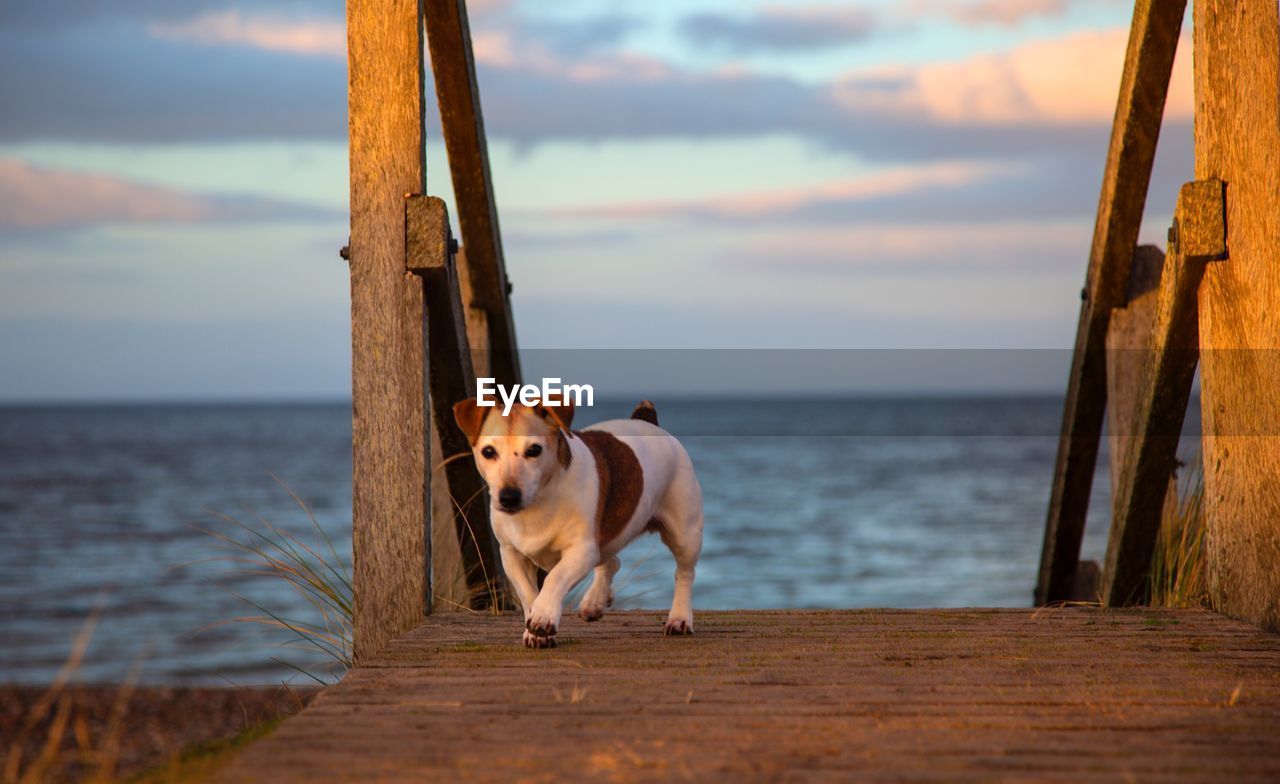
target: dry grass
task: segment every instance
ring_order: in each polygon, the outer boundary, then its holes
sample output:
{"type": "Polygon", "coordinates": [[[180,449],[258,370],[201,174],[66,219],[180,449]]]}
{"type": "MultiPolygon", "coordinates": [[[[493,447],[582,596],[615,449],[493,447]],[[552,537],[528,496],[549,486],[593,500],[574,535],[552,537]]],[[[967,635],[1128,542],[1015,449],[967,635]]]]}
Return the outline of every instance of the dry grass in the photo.
{"type": "MultiPolygon", "coordinates": [[[[438,596],[435,601],[458,610],[473,611],[478,607],[486,609],[491,613],[498,614],[519,606],[500,569],[496,569],[494,574],[488,573],[480,562],[480,574],[469,573],[464,577],[469,585],[476,585],[475,577],[480,577],[480,585],[470,590],[466,597],[466,605],[438,596]]],[[[451,510],[463,520],[467,535],[475,547],[478,540],[475,527],[467,510],[477,508],[472,504],[488,490],[483,486],[469,498],[461,501],[449,493],[451,510]]],[[[449,456],[436,463],[432,469],[433,473],[442,471],[446,466],[458,460],[472,459],[470,450],[449,456]]],[[[482,502],[479,508],[483,510],[485,506],[482,502]]],[[[487,518],[483,523],[488,524],[487,518]]]]}
{"type": "Polygon", "coordinates": [[[80,668],[102,612],[97,608],[84,622],[73,643],[71,651],[53,682],[27,712],[19,729],[9,741],[3,772],[4,784],[23,784],[61,779],[71,776],[82,781],[108,781],[113,780],[120,755],[124,718],[134,687],[133,677],[118,689],[106,728],[95,739],[84,716],[76,713],[74,698],[66,688],[80,668]],[[63,752],[68,730],[74,739],[76,751],[70,758],[63,752]],[[43,727],[44,737],[33,743],[33,734],[43,727]],[[37,750],[34,755],[26,753],[34,746],[37,750]]]}
{"type": "Polygon", "coordinates": [[[228,547],[232,554],[207,560],[231,564],[237,574],[269,578],[281,581],[307,602],[316,614],[310,619],[288,617],[238,593],[231,593],[256,610],[258,614],[233,618],[218,623],[250,623],[286,632],[282,646],[308,649],[322,653],[329,661],[320,674],[278,658],[274,660],[324,685],[336,679],[353,666],[353,591],[349,565],[340,557],[305,501],[276,478],[307,516],[317,541],[313,544],[258,517],[258,528],[221,513],[212,513],[234,526],[234,533],[226,534],[203,528],[199,529],[228,547]]]}
{"type": "Polygon", "coordinates": [[[1149,589],[1151,605],[1163,607],[1195,607],[1208,606],[1206,536],[1206,523],[1203,511],[1203,471],[1198,462],[1189,474],[1178,494],[1176,509],[1165,508],[1152,560],[1149,589]]]}

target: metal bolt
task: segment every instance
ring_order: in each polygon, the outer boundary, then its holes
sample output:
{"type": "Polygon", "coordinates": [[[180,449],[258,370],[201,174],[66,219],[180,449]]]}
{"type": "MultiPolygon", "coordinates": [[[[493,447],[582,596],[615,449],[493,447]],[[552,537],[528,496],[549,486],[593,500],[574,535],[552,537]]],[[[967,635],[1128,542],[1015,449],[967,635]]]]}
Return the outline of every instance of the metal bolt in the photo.
{"type": "Polygon", "coordinates": [[[1179,224],[1176,218],[1175,218],[1167,233],[1167,253],[1177,253],[1179,241],[1179,224]]]}
{"type": "Polygon", "coordinates": [[[339,256],[345,260],[350,261],[350,245],[344,246],[339,250],[339,256]]]}

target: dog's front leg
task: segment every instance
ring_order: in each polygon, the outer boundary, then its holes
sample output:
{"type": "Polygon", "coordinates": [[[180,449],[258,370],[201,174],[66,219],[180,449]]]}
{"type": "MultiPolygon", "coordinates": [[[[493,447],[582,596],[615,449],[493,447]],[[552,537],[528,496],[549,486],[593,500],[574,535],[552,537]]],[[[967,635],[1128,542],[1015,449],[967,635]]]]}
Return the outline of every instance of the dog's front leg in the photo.
{"type": "Polygon", "coordinates": [[[529,617],[532,605],[538,594],[536,579],[537,566],[528,558],[513,547],[503,544],[500,547],[500,554],[504,571],[517,596],[522,608],[525,620],[529,617]]]}
{"type": "Polygon", "coordinates": [[[599,563],[599,551],[594,544],[580,545],[565,551],[555,567],[551,569],[544,581],[542,589],[533,603],[531,611],[526,621],[526,630],[536,638],[550,641],[552,646],[559,627],[565,595],[599,563]]]}

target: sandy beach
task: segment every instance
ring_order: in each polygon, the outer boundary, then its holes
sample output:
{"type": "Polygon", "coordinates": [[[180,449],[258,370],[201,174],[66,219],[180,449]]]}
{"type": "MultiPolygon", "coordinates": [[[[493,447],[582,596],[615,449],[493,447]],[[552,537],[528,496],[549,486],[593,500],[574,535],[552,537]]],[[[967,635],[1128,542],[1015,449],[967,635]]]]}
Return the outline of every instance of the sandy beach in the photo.
{"type": "Polygon", "coordinates": [[[143,686],[131,688],[107,685],[67,687],[42,711],[41,702],[48,704],[48,690],[40,686],[0,686],[0,737],[5,738],[6,780],[30,771],[38,765],[44,768],[40,780],[80,780],[109,765],[112,777],[126,778],[182,761],[205,765],[223,749],[233,747],[237,738],[257,735],[280,719],[298,712],[319,690],[315,688],[272,687],[208,688],[143,686]],[[50,744],[52,738],[60,736],[60,742],[50,744]]]}

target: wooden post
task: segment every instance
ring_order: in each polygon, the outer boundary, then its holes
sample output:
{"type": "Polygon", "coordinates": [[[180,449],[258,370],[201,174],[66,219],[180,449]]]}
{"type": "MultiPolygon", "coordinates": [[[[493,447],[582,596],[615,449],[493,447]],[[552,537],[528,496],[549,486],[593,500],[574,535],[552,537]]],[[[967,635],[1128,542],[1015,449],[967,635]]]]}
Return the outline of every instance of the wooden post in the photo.
{"type": "Polygon", "coordinates": [[[422,26],[418,0],[347,0],[349,83],[351,223],[350,257],[352,311],[354,650],[357,663],[367,660],[395,636],[417,625],[429,609],[429,486],[427,477],[429,433],[425,412],[423,317],[423,285],[405,269],[404,194],[424,190],[422,26]]]}
{"type": "Polygon", "coordinates": [[[468,594],[464,605],[479,609],[502,604],[501,571],[497,542],[490,527],[486,487],[470,456],[470,444],[453,421],[452,404],[474,394],[475,380],[456,271],[447,207],[442,199],[417,194],[406,199],[407,267],[422,278],[426,301],[425,327],[428,337],[428,373],[432,414],[442,451],[441,460],[463,455],[444,464],[450,504],[450,513],[459,545],[468,594]]]}
{"type": "Polygon", "coordinates": [[[1125,454],[1113,507],[1114,511],[1103,575],[1102,599],[1105,604],[1113,606],[1143,602],[1146,598],[1146,583],[1171,477],[1176,465],[1176,453],[1198,359],[1197,293],[1208,261],[1224,258],[1226,251],[1222,182],[1214,180],[1186,183],[1179,194],[1157,297],[1157,302],[1137,385],[1134,422],[1137,428],[1125,454]]]}
{"type": "Polygon", "coordinates": [[[431,64],[457,207],[464,254],[458,260],[465,304],[470,312],[467,320],[479,323],[486,335],[484,340],[472,340],[473,351],[483,352],[487,374],[506,386],[520,382],[520,369],[513,318],[509,299],[510,285],[506,272],[470,36],[465,0],[424,0],[431,64]]]}
{"type": "Polygon", "coordinates": [[[1186,0],[1136,0],[1134,14],[1099,203],[1068,386],[1035,600],[1039,604],[1070,599],[1090,496],[1106,402],[1105,341],[1111,310],[1122,303],[1132,254],[1137,240],[1186,0]]]}
{"type": "Polygon", "coordinates": [[[1154,245],[1142,245],[1135,250],[1123,307],[1114,308],[1110,319],[1106,343],[1107,416],[1111,498],[1119,496],[1119,479],[1123,470],[1124,458],[1138,428],[1137,401],[1144,369],[1143,361],[1154,325],[1158,299],[1158,291],[1165,258],[1164,252],[1154,245]]]}
{"type": "Polygon", "coordinates": [[[1203,428],[1204,500],[1208,526],[1210,594],[1219,611],[1280,631],[1280,306],[1280,97],[1280,21],[1275,0],[1197,0],[1195,7],[1196,178],[1225,181],[1228,261],[1209,266],[1199,296],[1203,428]]]}
{"type": "MultiPolygon", "coordinates": [[[[1161,276],[1165,259],[1165,253],[1153,244],[1137,247],[1132,262],[1125,306],[1113,310],[1107,336],[1107,423],[1109,434],[1109,469],[1112,503],[1119,497],[1125,460],[1139,430],[1138,405],[1151,336],[1155,325],[1161,276]]],[[[1103,585],[1101,570],[1096,563],[1081,561],[1077,573],[1077,600],[1100,602],[1103,585]],[[1088,571],[1096,577],[1086,592],[1080,592],[1081,578],[1088,571]]],[[[1169,477],[1161,519],[1178,510],[1177,472],[1169,477]]]]}

